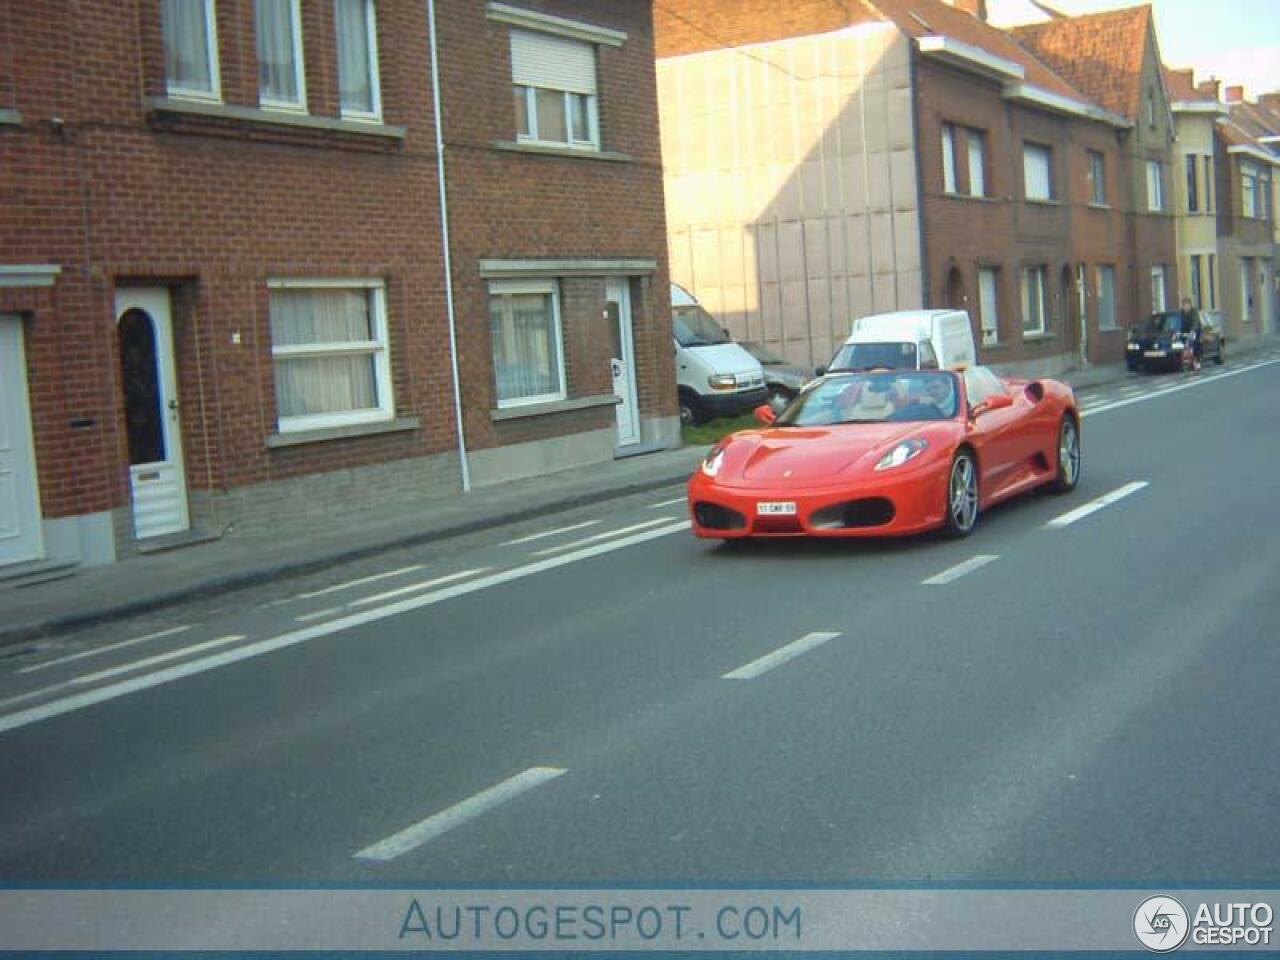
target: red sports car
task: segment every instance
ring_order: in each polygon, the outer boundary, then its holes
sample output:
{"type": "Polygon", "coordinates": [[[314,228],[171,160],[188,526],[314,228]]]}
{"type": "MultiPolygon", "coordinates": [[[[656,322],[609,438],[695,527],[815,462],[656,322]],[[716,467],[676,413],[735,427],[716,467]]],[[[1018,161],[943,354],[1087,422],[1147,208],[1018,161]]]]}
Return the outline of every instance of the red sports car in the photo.
{"type": "Polygon", "coordinates": [[[687,484],[694,533],[700,537],[723,538],[778,536],[871,536],[902,535],[939,527],[952,536],[966,536],[977,522],[980,511],[997,502],[1044,485],[1063,493],[1076,487],[1081,467],[1079,416],[1072,389],[1057,380],[1003,380],[984,367],[976,366],[960,371],[899,370],[830,374],[811,383],[775,418],[767,405],[755,411],[764,427],[738,432],[715,445],[687,484]]]}

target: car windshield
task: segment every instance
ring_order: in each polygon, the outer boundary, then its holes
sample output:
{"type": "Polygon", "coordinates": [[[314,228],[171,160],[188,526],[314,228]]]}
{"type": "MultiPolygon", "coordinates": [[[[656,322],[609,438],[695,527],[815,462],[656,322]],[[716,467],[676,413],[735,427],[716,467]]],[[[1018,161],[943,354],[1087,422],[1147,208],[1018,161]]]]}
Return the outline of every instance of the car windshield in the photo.
{"type": "Polygon", "coordinates": [[[1149,316],[1142,326],[1144,332],[1158,334],[1183,332],[1185,319],[1181,312],[1170,311],[1155,313],[1149,316]]]}
{"type": "Polygon", "coordinates": [[[755,358],[762,364],[768,366],[784,365],[787,361],[760,344],[752,341],[740,341],[741,345],[755,358]]]}
{"type": "Polygon", "coordinates": [[[879,369],[913,369],[917,367],[917,353],[915,344],[910,342],[873,342],[869,343],[847,343],[839,350],[829,366],[830,371],[853,371],[879,369]]]}
{"type": "Polygon", "coordinates": [[[884,372],[828,376],[816,381],[802,392],[779,414],[774,425],[785,427],[808,427],[888,421],[902,422],[949,419],[957,415],[958,397],[955,376],[948,372],[884,372]]]}
{"type": "Polygon", "coordinates": [[[706,346],[731,342],[731,338],[720,328],[712,317],[698,304],[673,307],[673,332],[678,343],[683,347],[706,346]]]}

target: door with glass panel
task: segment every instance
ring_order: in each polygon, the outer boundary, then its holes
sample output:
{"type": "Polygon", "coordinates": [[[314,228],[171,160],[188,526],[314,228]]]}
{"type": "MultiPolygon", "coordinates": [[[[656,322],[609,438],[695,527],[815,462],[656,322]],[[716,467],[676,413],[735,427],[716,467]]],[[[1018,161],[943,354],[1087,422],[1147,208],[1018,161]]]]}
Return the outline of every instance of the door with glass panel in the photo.
{"type": "Polygon", "coordinates": [[[605,316],[610,336],[610,367],[613,389],[618,402],[615,408],[618,446],[627,446],[640,442],[640,430],[636,386],[629,282],[624,278],[609,280],[607,286],[605,316]]]}
{"type": "Polygon", "coordinates": [[[165,288],[119,289],[115,299],[126,436],[130,462],[130,480],[136,538],[144,539],[188,530],[189,519],[169,294],[165,288]]]}
{"type": "Polygon", "coordinates": [[[24,351],[22,322],[17,315],[0,315],[0,565],[35,559],[42,555],[39,499],[31,430],[30,411],[24,351]]]}

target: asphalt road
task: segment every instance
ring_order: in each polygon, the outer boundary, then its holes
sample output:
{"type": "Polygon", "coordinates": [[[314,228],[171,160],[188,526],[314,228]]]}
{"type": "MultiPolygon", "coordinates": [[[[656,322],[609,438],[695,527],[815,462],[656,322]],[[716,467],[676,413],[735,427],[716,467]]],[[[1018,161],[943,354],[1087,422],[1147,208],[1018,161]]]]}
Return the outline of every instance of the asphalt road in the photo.
{"type": "Polygon", "coordinates": [[[422,549],[73,636],[0,667],[0,882],[737,884],[742,883],[1275,884],[1280,878],[1279,710],[1280,534],[1274,508],[1280,464],[1280,360],[1261,357],[1197,375],[1140,378],[1085,398],[1083,483],[1069,497],[1033,496],[988,512],[966,541],[769,542],[731,549],[691,538],[678,487],[422,549]],[[1069,512],[1114,492],[1114,501],[1069,523],[1069,512]]]}

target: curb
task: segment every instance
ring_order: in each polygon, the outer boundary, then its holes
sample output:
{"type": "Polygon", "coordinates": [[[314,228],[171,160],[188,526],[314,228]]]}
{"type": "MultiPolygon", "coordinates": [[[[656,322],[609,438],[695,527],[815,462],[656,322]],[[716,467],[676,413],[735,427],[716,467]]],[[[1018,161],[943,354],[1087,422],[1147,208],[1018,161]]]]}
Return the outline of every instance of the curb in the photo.
{"type": "Polygon", "coordinates": [[[267,568],[215,577],[187,586],[175,588],[152,597],[88,611],[52,617],[0,628],[0,649],[68,630],[117,620],[199,599],[206,599],[278,580],[303,576],[345,563],[361,560],[394,550],[452,538],[635,494],[685,481],[690,473],[687,467],[678,471],[603,489],[585,492],[549,502],[458,522],[431,530],[418,531],[379,542],[302,560],[283,562],[267,568]]]}

